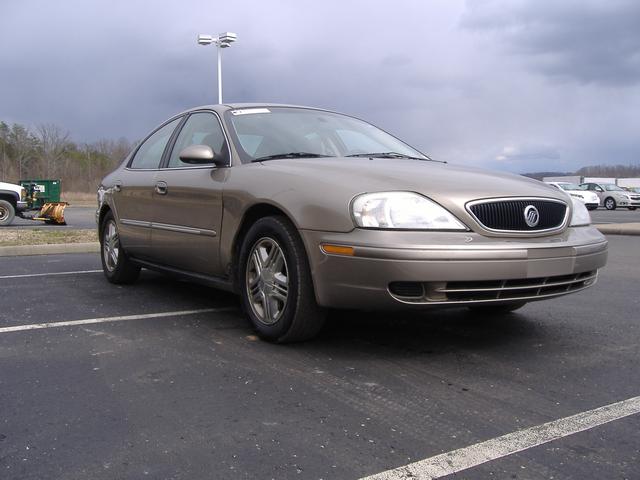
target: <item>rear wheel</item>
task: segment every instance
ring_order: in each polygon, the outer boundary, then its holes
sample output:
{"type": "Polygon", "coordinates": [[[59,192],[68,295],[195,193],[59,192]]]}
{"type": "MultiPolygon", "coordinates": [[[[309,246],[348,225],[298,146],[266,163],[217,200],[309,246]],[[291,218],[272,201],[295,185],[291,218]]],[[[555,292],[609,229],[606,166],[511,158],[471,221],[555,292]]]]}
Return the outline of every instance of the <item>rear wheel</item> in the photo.
{"type": "Polygon", "coordinates": [[[0,200],[0,226],[5,226],[10,225],[13,220],[15,216],[15,210],[12,204],[5,200],[0,200]]]}
{"type": "Polygon", "coordinates": [[[594,210],[598,209],[597,208],[597,206],[587,206],[587,209],[591,211],[594,210]]]}
{"type": "Polygon", "coordinates": [[[140,272],[140,267],[132,263],[121,245],[117,225],[112,213],[108,212],[105,216],[102,223],[100,243],[101,243],[101,256],[103,271],[106,277],[111,283],[118,284],[129,284],[135,282],[139,276],[140,272]]]}
{"type": "Polygon", "coordinates": [[[267,340],[283,343],[307,340],[315,336],[321,330],[325,317],[325,311],[317,305],[306,252],[296,229],[285,217],[271,216],[259,220],[251,226],[243,240],[240,252],[238,278],[243,307],[254,328],[261,337],[267,340]]]}
{"type": "Polygon", "coordinates": [[[633,206],[635,207],[628,207],[629,210],[632,211],[636,210],[637,207],[633,206]]]}
{"type": "Polygon", "coordinates": [[[617,205],[616,206],[616,201],[611,197],[607,197],[604,202],[604,205],[607,210],[615,210],[617,205]]]}
{"type": "Polygon", "coordinates": [[[505,314],[512,312],[523,307],[528,302],[512,302],[503,304],[495,305],[474,305],[467,307],[471,310],[475,312],[487,314],[492,314],[496,315],[505,314]]]}

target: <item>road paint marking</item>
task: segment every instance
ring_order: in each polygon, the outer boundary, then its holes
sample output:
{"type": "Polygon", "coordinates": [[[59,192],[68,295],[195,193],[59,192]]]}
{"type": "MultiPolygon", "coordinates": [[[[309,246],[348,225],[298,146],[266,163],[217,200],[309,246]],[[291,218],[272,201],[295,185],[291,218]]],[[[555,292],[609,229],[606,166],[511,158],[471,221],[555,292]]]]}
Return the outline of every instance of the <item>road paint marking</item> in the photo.
{"type": "Polygon", "coordinates": [[[68,275],[83,274],[96,273],[103,272],[103,270],[85,270],[83,271],[64,272],[60,272],[42,273],[32,274],[12,275],[0,276],[0,279],[8,279],[27,278],[36,277],[55,276],[68,275]]]}
{"type": "Polygon", "coordinates": [[[632,398],[536,426],[514,432],[509,434],[445,453],[400,467],[359,479],[368,480],[434,479],[460,472],[467,469],[577,433],[629,416],[640,413],[640,396],[632,398]]]}
{"type": "Polygon", "coordinates": [[[236,307],[222,307],[220,308],[212,308],[193,310],[154,313],[124,316],[104,317],[70,321],[45,323],[34,324],[4,327],[0,328],[0,334],[5,333],[30,330],[43,329],[70,326],[104,323],[111,322],[128,321],[177,316],[193,315],[203,313],[213,313],[236,310],[236,307]]]}

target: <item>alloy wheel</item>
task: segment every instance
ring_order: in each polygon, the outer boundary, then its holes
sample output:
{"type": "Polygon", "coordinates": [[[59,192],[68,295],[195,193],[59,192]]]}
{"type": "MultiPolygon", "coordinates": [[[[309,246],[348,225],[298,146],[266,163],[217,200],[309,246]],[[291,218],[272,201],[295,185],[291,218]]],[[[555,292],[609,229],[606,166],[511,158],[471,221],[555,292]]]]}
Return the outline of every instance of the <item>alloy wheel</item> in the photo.
{"type": "Polygon", "coordinates": [[[287,304],[289,285],[289,278],[287,264],[283,251],[275,240],[266,237],[258,240],[251,249],[246,268],[245,282],[250,306],[253,312],[264,325],[273,325],[280,319],[287,304]]]}
{"type": "Polygon", "coordinates": [[[112,273],[117,267],[120,253],[119,238],[116,226],[114,221],[110,220],[106,225],[104,229],[103,240],[103,254],[106,268],[112,273]]]}

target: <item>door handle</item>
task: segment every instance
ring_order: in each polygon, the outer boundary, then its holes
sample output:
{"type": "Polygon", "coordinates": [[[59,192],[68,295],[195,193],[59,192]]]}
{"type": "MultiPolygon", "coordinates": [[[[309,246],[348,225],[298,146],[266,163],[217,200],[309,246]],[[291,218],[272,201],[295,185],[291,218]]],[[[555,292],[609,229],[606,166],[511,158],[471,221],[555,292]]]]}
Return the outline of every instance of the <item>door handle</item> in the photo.
{"type": "Polygon", "coordinates": [[[157,182],[155,188],[156,193],[160,195],[166,195],[168,192],[168,187],[166,183],[167,182],[157,182]]]}

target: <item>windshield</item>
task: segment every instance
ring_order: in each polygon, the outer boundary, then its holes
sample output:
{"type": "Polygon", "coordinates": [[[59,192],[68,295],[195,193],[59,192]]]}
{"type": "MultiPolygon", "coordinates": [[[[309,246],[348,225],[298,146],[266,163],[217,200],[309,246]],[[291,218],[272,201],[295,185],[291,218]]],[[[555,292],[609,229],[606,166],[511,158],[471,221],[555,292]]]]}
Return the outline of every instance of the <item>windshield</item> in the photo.
{"type": "Polygon", "coordinates": [[[562,188],[562,189],[567,191],[580,190],[586,190],[586,186],[580,186],[576,184],[570,183],[562,183],[558,185],[562,188]]]}
{"type": "Polygon", "coordinates": [[[606,191],[624,191],[622,188],[616,185],[612,184],[605,184],[603,186],[606,191]]]}
{"type": "Polygon", "coordinates": [[[239,153],[243,162],[284,158],[365,156],[369,154],[385,158],[399,158],[408,157],[429,160],[426,156],[389,134],[363,121],[343,115],[316,110],[286,107],[236,109],[226,112],[225,117],[232,127],[239,153]]]}

